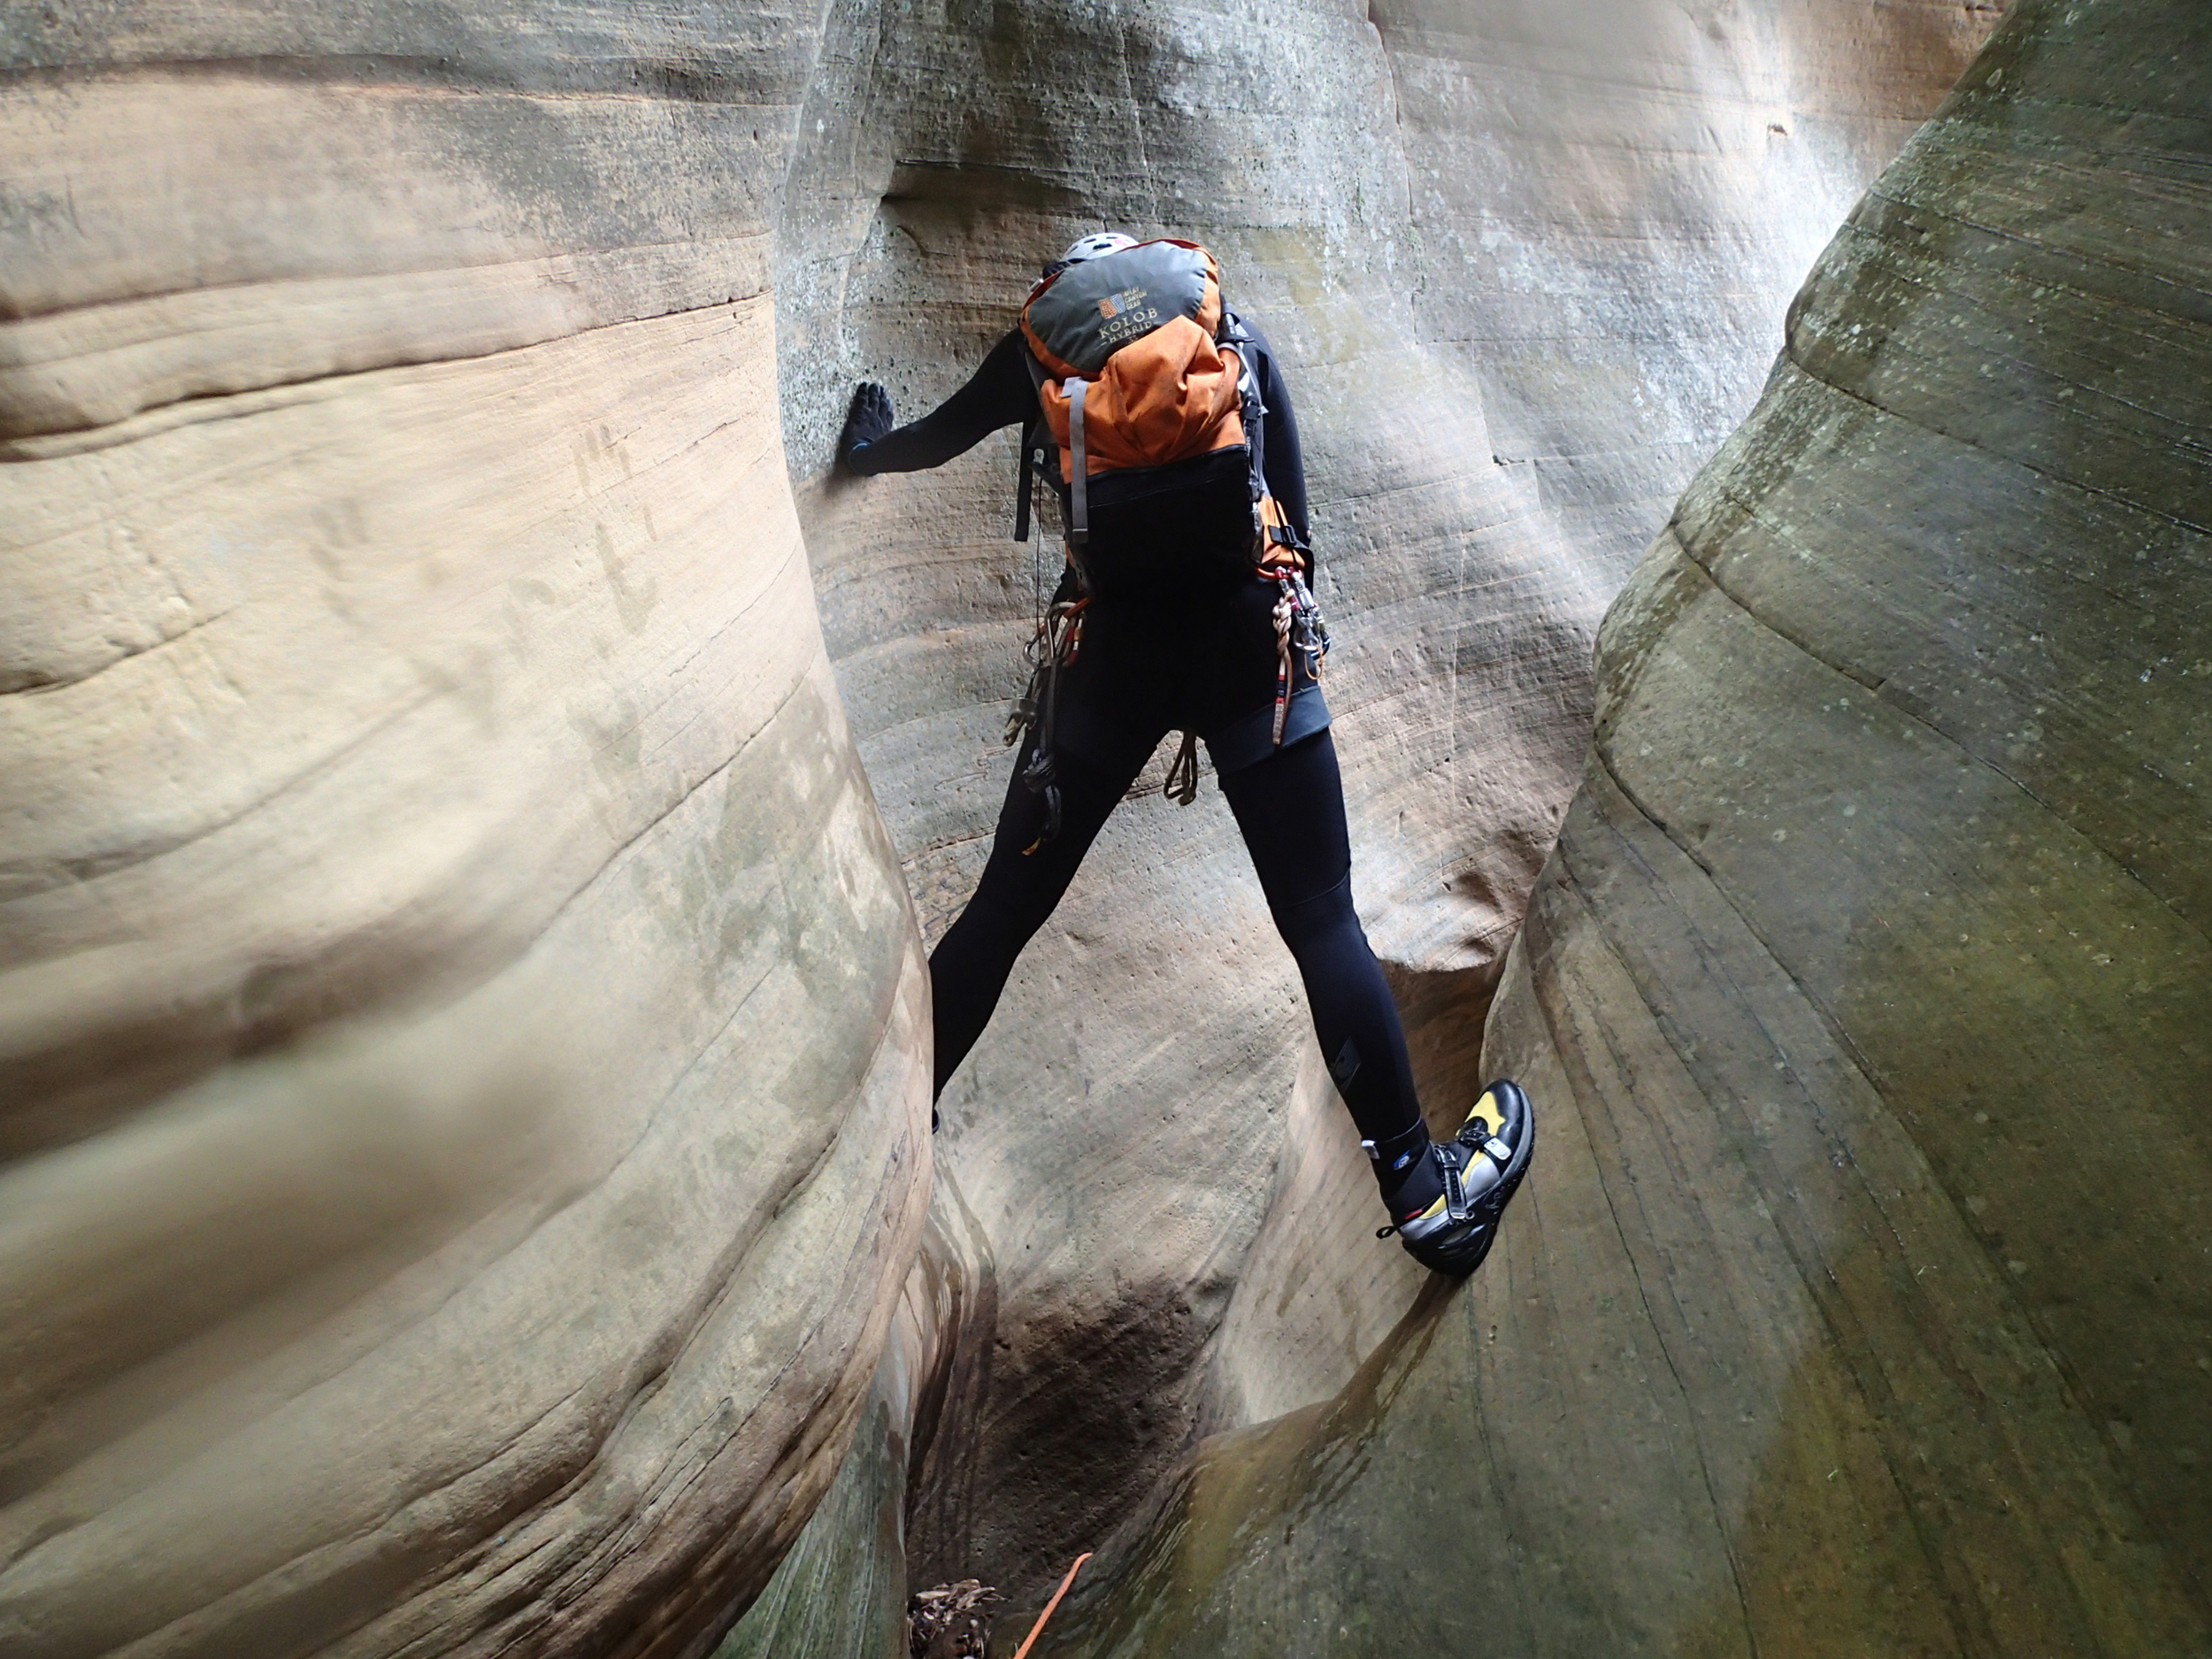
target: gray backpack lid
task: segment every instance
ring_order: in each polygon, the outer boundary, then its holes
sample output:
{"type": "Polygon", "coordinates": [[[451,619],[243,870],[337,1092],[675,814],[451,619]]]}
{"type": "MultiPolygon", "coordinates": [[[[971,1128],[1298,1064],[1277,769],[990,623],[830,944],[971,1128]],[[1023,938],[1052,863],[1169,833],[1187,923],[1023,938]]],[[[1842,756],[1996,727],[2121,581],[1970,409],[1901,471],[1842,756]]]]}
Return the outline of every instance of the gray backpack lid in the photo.
{"type": "Polygon", "coordinates": [[[1094,374],[1116,349],[1156,330],[1175,317],[1195,318],[1204,303],[1209,263],[1203,251],[1168,242],[1153,242],[1077,264],[1063,271],[1024,308],[1027,326],[1046,350],[1085,376],[1094,374]]]}

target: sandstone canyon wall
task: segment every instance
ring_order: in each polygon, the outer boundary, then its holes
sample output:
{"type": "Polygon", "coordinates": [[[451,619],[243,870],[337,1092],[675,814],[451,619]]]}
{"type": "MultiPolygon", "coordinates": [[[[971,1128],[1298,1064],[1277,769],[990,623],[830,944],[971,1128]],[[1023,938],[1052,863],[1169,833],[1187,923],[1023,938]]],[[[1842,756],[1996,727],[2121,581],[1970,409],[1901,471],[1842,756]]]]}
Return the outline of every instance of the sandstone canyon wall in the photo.
{"type": "Polygon", "coordinates": [[[2029,4],[1820,263],[1761,409],[1691,488],[1589,662],[1599,617],[1687,481],[1750,405],[1804,269],[1979,44],[1993,9],[1936,4],[1004,4],[836,0],[818,14],[612,12],[539,3],[507,9],[223,6],[0,12],[0,537],[1,949],[6,1428],[0,1645],[27,1653],[699,1652],[753,1594],[826,1488],[832,1495],[729,1653],[849,1653],[891,1641],[901,1579],[981,1572],[1033,1601],[1070,1555],[1122,1530],[1064,1635],[1093,1653],[1459,1650],[1477,1583],[1484,1644],[1533,1651],[2035,1651],[2039,1619],[2081,1651],[2187,1651],[2203,1638],[2191,1322],[2201,968],[2190,748],[2200,723],[2202,155],[2185,8],[2029,4]],[[932,1187],[920,956],[972,882],[1007,768],[997,740],[1033,599],[1002,438],[933,475],[851,484],[826,468],[850,381],[883,377],[910,414],[950,390],[1002,329],[1040,257],[1100,223],[1202,237],[1286,359],[1306,433],[1363,913],[1394,979],[1439,1118],[1463,1102],[1499,976],[1487,1060],[1537,1083],[1547,1142],[1509,1241],[1471,1291],[1450,1296],[1369,1238],[1371,1191],[1218,794],[1121,813],[950,1094],[932,1187]],[[2118,1127],[2078,1115],[2121,1071],[2118,1127]]]}
{"type": "Polygon", "coordinates": [[[1485,1066],[1523,1077],[1544,1108],[1537,1168],[1491,1262],[1464,1293],[1427,1292],[1349,1385],[1325,1404],[1207,1443],[1147,1527],[1057,1628],[1063,1651],[1093,1654],[1652,1653],[2194,1655],[2212,1642],[2208,1584],[2207,1102],[2212,960],[2204,929],[2212,527],[2212,35],[2201,7],[2024,1],[1813,266],[1759,406],[1694,480],[1604,624],[1590,759],[1489,1018],[1485,1066]]]}
{"type": "Polygon", "coordinates": [[[12,1655],[680,1652],[716,1635],[764,1579],[842,1456],[920,1231],[929,1184],[926,993],[911,910],[849,735],[822,643],[778,429],[770,249],[792,119],[817,43],[810,22],[746,8],[696,18],[577,6],[9,6],[0,12],[0,1647],[12,1655]]]}

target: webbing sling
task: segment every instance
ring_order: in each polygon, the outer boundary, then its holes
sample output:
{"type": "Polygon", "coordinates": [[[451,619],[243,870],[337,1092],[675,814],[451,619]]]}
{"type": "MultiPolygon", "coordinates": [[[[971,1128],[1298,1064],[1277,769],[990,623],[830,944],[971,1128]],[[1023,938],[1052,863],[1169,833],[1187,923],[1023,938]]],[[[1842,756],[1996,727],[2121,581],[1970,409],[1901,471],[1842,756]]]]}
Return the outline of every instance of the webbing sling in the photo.
{"type": "Polygon", "coordinates": [[[1017,505],[1013,540],[1025,543],[1029,540],[1033,486],[1032,460],[1039,447],[1039,434],[1042,423],[1041,415],[1033,415],[1025,423],[1021,431],[1017,505]]]}
{"type": "Polygon", "coordinates": [[[1070,401],[1070,424],[1071,462],[1071,521],[1069,539],[1077,549],[1087,547],[1088,532],[1087,450],[1085,438],[1085,400],[1088,383],[1079,378],[1070,378],[1064,382],[1064,389],[1070,401]]]}

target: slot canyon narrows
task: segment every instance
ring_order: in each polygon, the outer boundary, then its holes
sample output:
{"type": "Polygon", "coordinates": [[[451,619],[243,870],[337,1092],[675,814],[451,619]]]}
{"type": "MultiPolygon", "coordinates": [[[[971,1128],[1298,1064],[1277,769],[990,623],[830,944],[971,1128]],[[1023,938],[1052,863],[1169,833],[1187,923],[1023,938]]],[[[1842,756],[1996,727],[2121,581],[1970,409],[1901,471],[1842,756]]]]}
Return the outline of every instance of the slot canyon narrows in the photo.
{"type": "Polygon", "coordinates": [[[1402,1655],[2197,1655],[2212,1648],[2212,15],[2193,0],[831,0],[811,6],[180,0],[165,6],[10,3],[0,25],[0,1652],[28,1659],[488,1655],[895,1659],[913,1591],[973,1577],[1004,1593],[990,1652],[1007,1659],[1082,1552],[1038,1659],[1402,1655]],[[1010,327],[1043,261],[1102,228],[1202,242],[1295,392],[1358,901],[1440,1135],[1502,1074],[1534,1101],[1539,1149],[1486,1264],[1458,1285],[1376,1237],[1374,1185],[1211,764],[1188,806],[1162,796],[1171,739],[1113,814],[933,1115],[929,956],[977,884],[1013,759],[1002,740],[1063,526],[1017,543],[1014,430],[928,472],[856,478],[833,462],[856,382],[881,382],[904,419],[946,398],[1010,327]]]}

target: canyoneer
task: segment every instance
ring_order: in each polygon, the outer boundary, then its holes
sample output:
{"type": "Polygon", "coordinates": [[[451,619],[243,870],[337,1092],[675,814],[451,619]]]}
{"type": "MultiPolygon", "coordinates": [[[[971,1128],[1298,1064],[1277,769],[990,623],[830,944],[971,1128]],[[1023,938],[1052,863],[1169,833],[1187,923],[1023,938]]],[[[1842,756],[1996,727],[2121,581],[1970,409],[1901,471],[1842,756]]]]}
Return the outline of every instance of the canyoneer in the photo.
{"type": "Polygon", "coordinates": [[[1321,677],[1329,637],[1311,591],[1316,575],[1297,428],[1279,365],[1261,333],[1224,306],[1216,260],[1194,242],[1106,233],[1084,236],[1045,268],[1010,329],[965,385],[925,418],[897,426],[887,391],[872,381],[856,388],[837,452],[841,466],[860,476],[935,467],[1008,426],[1023,429],[1015,536],[1026,541],[1036,480],[1059,499],[1067,554],[1059,585],[1029,647],[1033,675],[1008,726],[1020,747],[978,891],[931,955],[938,1094],[982,1033],[1019,953],[1056,906],[1095,835],[1169,731],[1184,733],[1165,792],[1187,803],[1197,789],[1196,743],[1202,741],[1257,872],[1273,920],[1297,963],[1328,1071],[1359,1127],[1396,1235],[1416,1258],[1436,1271],[1463,1276],[1479,1265],[1532,1154],[1532,1116],[1522,1089],[1504,1079],[1490,1084],[1451,1139],[1433,1141],[1423,1119],[1396,1007],[1354,909],[1347,818],[1321,677]]]}

